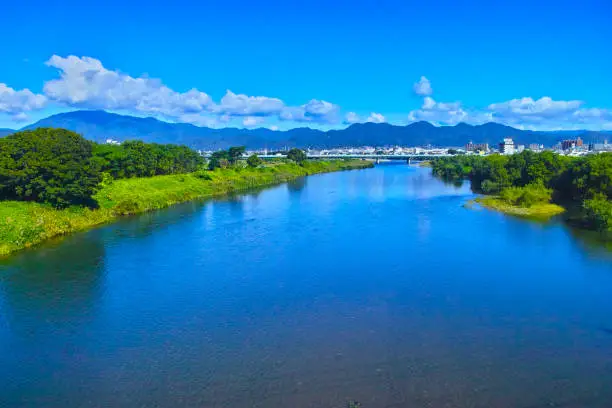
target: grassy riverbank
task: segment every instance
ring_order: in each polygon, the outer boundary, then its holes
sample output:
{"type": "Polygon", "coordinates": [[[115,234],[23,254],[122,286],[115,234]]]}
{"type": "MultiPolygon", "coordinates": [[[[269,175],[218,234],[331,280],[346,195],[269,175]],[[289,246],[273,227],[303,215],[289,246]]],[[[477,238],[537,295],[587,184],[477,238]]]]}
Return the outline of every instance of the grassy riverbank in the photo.
{"type": "Polygon", "coordinates": [[[212,197],[255,187],[277,184],[312,174],[371,167],[372,163],[359,160],[335,160],[331,161],[308,161],[300,165],[292,163],[271,163],[259,168],[239,168],[221,169],[184,174],[114,180],[103,184],[101,188],[94,196],[100,208],[95,209],[73,206],[59,211],[48,205],[31,202],[11,201],[0,202],[0,256],[37,244],[53,237],[67,234],[105,223],[124,215],[141,213],[167,207],[174,204],[200,198],[212,197]]]}
{"type": "Polygon", "coordinates": [[[524,207],[510,204],[506,201],[496,196],[489,196],[475,199],[474,201],[486,208],[502,212],[506,214],[527,218],[538,219],[547,219],[565,212],[565,208],[553,203],[537,203],[528,207],[524,207]]]}
{"type": "Polygon", "coordinates": [[[525,151],[519,154],[509,155],[492,154],[485,157],[470,155],[458,155],[434,160],[432,166],[432,173],[446,181],[452,182],[470,179],[472,191],[491,196],[478,200],[483,206],[506,213],[526,217],[546,218],[568,210],[564,217],[565,221],[573,226],[598,232],[603,240],[612,237],[612,153],[591,154],[578,157],[564,156],[548,151],[537,153],[525,151]]]}

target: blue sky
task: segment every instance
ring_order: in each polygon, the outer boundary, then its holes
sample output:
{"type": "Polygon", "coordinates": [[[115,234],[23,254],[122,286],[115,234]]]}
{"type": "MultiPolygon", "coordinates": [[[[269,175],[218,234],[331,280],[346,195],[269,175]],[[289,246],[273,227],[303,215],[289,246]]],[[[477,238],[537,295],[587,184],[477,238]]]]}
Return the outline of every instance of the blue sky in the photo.
{"type": "Polygon", "coordinates": [[[400,125],[421,119],[442,125],[495,121],[519,127],[539,129],[612,129],[612,1],[509,1],[500,6],[490,1],[233,1],[147,2],[110,0],[103,2],[25,0],[3,5],[2,25],[5,36],[0,67],[0,127],[18,128],[50,114],[75,109],[100,109],[211,126],[261,126],[284,129],[299,126],[338,128],[357,121],[386,121],[400,125]]]}

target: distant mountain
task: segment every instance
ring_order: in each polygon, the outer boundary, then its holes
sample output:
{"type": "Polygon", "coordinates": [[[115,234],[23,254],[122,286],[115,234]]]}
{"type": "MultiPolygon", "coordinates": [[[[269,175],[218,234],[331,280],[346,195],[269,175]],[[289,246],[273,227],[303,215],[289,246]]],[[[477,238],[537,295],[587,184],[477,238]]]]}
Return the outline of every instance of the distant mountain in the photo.
{"type": "Polygon", "coordinates": [[[77,132],[94,141],[103,142],[108,139],[123,141],[133,139],[137,139],[149,142],[183,144],[200,149],[213,149],[226,148],[233,145],[244,145],[250,148],[314,147],[375,146],[396,145],[419,146],[429,145],[438,146],[463,146],[468,142],[496,144],[507,136],[522,144],[536,143],[550,146],[565,138],[579,134],[586,134],[591,139],[583,138],[586,142],[601,138],[604,133],[579,131],[565,132],[540,132],[520,130],[496,123],[488,123],[475,126],[463,123],[453,126],[435,126],[427,122],[416,122],[403,127],[384,123],[358,123],[341,130],[322,131],[308,128],[297,128],[286,131],[275,131],[263,128],[251,129],[224,128],[215,129],[182,123],[168,123],[152,118],[142,118],[115,114],[102,111],[76,111],[53,115],[24,128],[29,129],[40,127],[61,127],[77,132]]]}
{"type": "Polygon", "coordinates": [[[6,128],[0,128],[0,137],[2,137],[6,136],[15,132],[15,130],[6,128]]]}

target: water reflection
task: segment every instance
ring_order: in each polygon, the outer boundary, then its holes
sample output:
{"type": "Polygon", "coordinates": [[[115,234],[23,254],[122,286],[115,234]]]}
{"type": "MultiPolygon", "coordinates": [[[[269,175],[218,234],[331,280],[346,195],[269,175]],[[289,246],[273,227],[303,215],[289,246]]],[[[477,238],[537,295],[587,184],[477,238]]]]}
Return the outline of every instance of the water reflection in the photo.
{"type": "Polygon", "coordinates": [[[292,180],[287,183],[287,187],[288,191],[293,192],[298,192],[303,191],[307,184],[307,177],[301,177],[296,179],[292,180]]]}
{"type": "Polygon", "coordinates": [[[612,395],[609,354],[612,307],[612,277],[609,260],[585,255],[581,242],[559,223],[537,224],[489,211],[472,211],[462,206],[472,195],[467,184],[458,187],[441,183],[427,170],[392,164],[362,171],[327,174],[220,199],[185,204],[122,221],[17,255],[0,264],[0,406],[69,406],[320,407],[344,407],[349,399],[360,400],[365,408],[416,406],[492,407],[581,406],[608,408],[612,395]]]}
{"type": "Polygon", "coordinates": [[[105,243],[99,231],[93,231],[85,235],[71,237],[61,242],[45,246],[38,249],[25,251],[0,264],[2,271],[0,275],[0,293],[3,299],[3,314],[10,329],[18,332],[32,334],[39,328],[51,325],[89,320],[94,314],[102,293],[105,255],[105,243]]]}

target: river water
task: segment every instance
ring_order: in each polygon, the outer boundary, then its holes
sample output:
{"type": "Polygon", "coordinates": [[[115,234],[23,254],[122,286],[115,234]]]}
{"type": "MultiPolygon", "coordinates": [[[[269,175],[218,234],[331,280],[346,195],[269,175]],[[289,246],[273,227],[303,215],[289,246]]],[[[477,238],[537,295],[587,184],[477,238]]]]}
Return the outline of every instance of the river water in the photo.
{"type": "Polygon", "coordinates": [[[462,206],[472,195],[468,185],[449,186],[431,177],[430,170],[391,164],[365,170],[318,175],[284,185],[219,200],[187,204],[135,217],[24,251],[0,263],[0,407],[290,407],[344,408],[351,399],[365,407],[480,407],[485,408],[612,407],[612,256],[556,222],[541,224],[462,206]]]}

